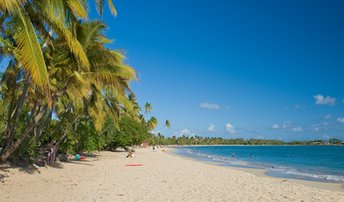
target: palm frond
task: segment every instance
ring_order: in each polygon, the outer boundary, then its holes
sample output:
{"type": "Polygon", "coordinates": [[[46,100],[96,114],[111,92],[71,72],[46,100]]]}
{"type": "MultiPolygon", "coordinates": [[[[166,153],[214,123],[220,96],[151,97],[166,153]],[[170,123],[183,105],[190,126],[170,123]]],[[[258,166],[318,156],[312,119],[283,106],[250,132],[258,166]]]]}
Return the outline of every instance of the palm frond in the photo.
{"type": "Polygon", "coordinates": [[[72,10],[74,14],[81,18],[87,19],[88,15],[87,6],[87,2],[84,0],[68,0],[67,3],[70,10],[72,10]]]}
{"type": "Polygon", "coordinates": [[[117,15],[117,11],[112,1],[113,0],[107,0],[109,8],[112,14],[112,15],[116,16],[117,15]]]}
{"type": "Polygon", "coordinates": [[[83,44],[85,48],[88,48],[95,43],[108,43],[112,41],[108,39],[101,33],[104,32],[107,27],[103,22],[96,20],[94,21],[88,23],[84,23],[78,26],[77,31],[78,40],[83,44]]]}
{"type": "Polygon", "coordinates": [[[15,55],[17,59],[23,66],[26,71],[31,74],[33,80],[36,85],[40,86],[44,86],[49,85],[48,75],[46,66],[41,48],[36,33],[28,16],[23,14],[20,11],[17,16],[13,18],[13,26],[16,31],[14,38],[17,44],[16,52],[15,55]]]}
{"type": "Polygon", "coordinates": [[[83,47],[77,39],[78,38],[74,37],[71,31],[65,25],[54,18],[54,16],[50,16],[46,15],[45,18],[49,23],[51,25],[55,32],[57,32],[59,36],[66,40],[67,44],[70,49],[70,50],[79,60],[83,69],[85,70],[89,70],[89,66],[90,66],[88,59],[88,58],[83,47]]]}
{"type": "Polygon", "coordinates": [[[13,14],[17,14],[15,13],[20,12],[20,9],[21,5],[27,2],[27,0],[1,0],[0,3],[0,9],[3,13],[7,11],[8,13],[13,14]]]}
{"type": "MultiPolygon", "coordinates": [[[[104,0],[95,0],[96,2],[96,7],[99,14],[100,15],[102,15],[103,14],[104,0]]],[[[107,1],[111,14],[115,16],[117,15],[117,11],[112,1],[113,0],[107,0],[107,1]]]]}

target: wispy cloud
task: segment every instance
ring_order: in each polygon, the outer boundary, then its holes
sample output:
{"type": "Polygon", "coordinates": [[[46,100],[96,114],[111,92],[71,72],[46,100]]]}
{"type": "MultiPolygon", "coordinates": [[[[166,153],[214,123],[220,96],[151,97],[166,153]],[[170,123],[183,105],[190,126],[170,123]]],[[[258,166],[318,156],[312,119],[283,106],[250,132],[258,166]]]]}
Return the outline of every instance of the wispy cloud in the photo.
{"type": "Polygon", "coordinates": [[[328,96],[324,96],[324,95],[319,94],[314,96],[313,96],[315,100],[315,103],[319,105],[335,105],[336,101],[336,99],[332,97],[328,96]]]}
{"type": "Polygon", "coordinates": [[[326,139],[330,139],[331,137],[330,136],[325,134],[325,135],[322,136],[322,138],[326,139]]]}
{"type": "Polygon", "coordinates": [[[275,124],[271,127],[274,129],[280,129],[280,126],[277,124],[275,124]]]}
{"type": "Polygon", "coordinates": [[[213,104],[205,102],[206,103],[201,103],[199,106],[199,108],[203,109],[214,110],[219,110],[220,108],[220,106],[216,104],[213,104]]]}
{"type": "Polygon", "coordinates": [[[294,132],[300,132],[304,130],[299,126],[296,127],[292,129],[294,132]]]}
{"type": "Polygon", "coordinates": [[[192,136],[196,135],[193,131],[186,128],[184,129],[179,132],[180,136],[184,136],[182,135],[188,136],[192,136]]]}
{"type": "Polygon", "coordinates": [[[344,117],[340,117],[336,120],[339,122],[344,124],[344,117]]]}
{"type": "Polygon", "coordinates": [[[235,129],[233,125],[231,123],[227,123],[226,125],[225,123],[225,128],[227,133],[232,134],[233,134],[235,133],[235,129]]]}
{"type": "Polygon", "coordinates": [[[215,126],[212,124],[210,124],[208,128],[208,131],[213,132],[217,131],[215,130],[215,126]]]}
{"type": "Polygon", "coordinates": [[[294,107],[294,109],[300,109],[302,106],[298,104],[295,104],[294,107]]]}
{"type": "Polygon", "coordinates": [[[294,125],[292,121],[283,121],[283,125],[282,123],[281,128],[286,129],[293,127],[294,125]]]}
{"type": "Polygon", "coordinates": [[[326,119],[330,119],[332,117],[330,116],[332,115],[328,114],[323,117],[326,119]]]}

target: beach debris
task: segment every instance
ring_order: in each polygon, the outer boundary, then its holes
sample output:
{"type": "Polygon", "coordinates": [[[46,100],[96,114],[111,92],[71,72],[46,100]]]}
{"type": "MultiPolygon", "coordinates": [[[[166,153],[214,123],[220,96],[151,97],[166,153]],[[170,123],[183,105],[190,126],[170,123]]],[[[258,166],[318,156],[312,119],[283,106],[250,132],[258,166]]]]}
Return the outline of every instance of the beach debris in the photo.
{"type": "Polygon", "coordinates": [[[0,174],[0,182],[3,183],[5,182],[5,178],[9,176],[5,174],[0,174]]]}

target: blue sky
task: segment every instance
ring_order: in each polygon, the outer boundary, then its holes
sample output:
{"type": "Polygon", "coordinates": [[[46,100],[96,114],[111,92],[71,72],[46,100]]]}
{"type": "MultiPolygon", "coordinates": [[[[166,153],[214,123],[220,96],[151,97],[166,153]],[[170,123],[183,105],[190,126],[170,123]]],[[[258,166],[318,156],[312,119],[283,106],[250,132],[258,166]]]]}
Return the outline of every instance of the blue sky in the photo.
{"type": "MultiPolygon", "coordinates": [[[[263,138],[289,140],[318,139],[326,139],[330,137],[344,138],[344,11],[344,3],[340,1],[263,1],[187,0],[150,0],[146,1],[134,0],[126,1],[115,1],[118,12],[118,17],[112,17],[107,11],[102,18],[110,27],[106,34],[116,41],[110,47],[126,50],[127,62],[137,70],[139,81],[131,84],[141,105],[149,101],[153,106],[152,114],[160,121],[156,131],[161,131],[165,136],[180,135],[220,136],[227,138],[263,138]],[[165,128],[163,123],[166,119],[170,120],[172,125],[171,129],[165,128]]],[[[92,11],[91,18],[97,17],[96,13],[92,11]]]]}
{"type": "MultiPolygon", "coordinates": [[[[148,102],[153,105],[153,112],[146,117],[155,116],[160,122],[154,132],[161,132],[166,136],[194,135],[230,138],[257,138],[289,140],[344,138],[344,11],[344,1],[290,0],[233,1],[223,0],[163,0],[114,0],[119,15],[113,18],[106,7],[102,18],[109,27],[105,35],[116,41],[108,47],[125,50],[127,57],[126,61],[137,70],[139,81],[131,84],[141,106],[148,102]],[[169,130],[163,125],[166,119],[170,120],[172,126],[169,130]]],[[[90,2],[91,8],[90,19],[99,18],[94,7],[94,2],[90,2]]]]}

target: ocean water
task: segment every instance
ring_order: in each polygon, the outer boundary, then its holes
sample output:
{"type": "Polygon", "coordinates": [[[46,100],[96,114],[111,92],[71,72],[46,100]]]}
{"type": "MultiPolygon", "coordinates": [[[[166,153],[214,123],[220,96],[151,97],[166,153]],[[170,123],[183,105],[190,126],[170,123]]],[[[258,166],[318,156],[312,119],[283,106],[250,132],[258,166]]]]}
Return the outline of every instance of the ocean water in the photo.
{"type": "Polygon", "coordinates": [[[274,177],[278,177],[298,179],[319,181],[334,182],[344,184],[344,146],[187,146],[178,148],[177,154],[203,161],[212,162],[222,166],[233,166],[264,169],[268,172],[266,174],[274,177]]]}

